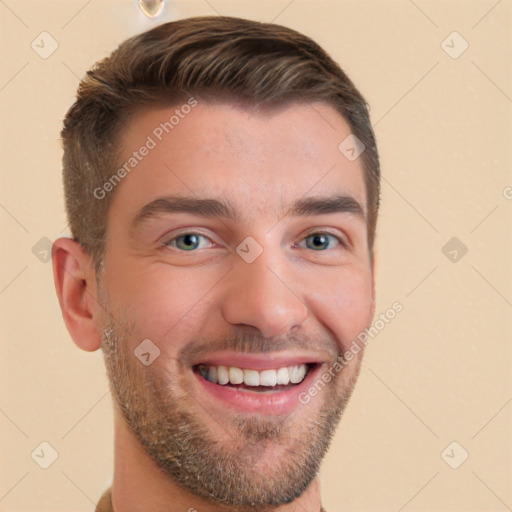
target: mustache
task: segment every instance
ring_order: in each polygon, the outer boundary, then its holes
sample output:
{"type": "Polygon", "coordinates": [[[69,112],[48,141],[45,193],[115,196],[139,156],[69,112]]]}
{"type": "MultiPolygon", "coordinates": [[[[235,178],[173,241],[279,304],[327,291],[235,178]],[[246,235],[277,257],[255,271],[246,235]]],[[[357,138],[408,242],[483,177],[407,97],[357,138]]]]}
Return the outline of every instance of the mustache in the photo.
{"type": "MultiPolygon", "coordinates": [[[[343,357],[344,350],[342,345],[328,329],[324,332],[308,334],[300,333],[293,333],[269,338],[262,335],[257,329],[248,327],[238,327],[226,334],[216,334],[192,337],[183,346],[173,358],[177,362],[188,366],[213,352],[231,352],[239,354],[267,354],[280,351],[317,353],[322,358],[329,358],[332,366],[338,359],[343,357]]],[[[117,357],[121,357],[126,349],[128,343],[136,328],[135,324],[129,321],[128,315],[122,315],[122,325],[112,321],[108,313],[103,332],[102,348],[104,352],[114,351],[117,357]]],[[[152,340],[161,348],[168,344],[172,344],[172,339],[160,339],[156,338],[152,340]]]]}
{"type": "Polygon", "coordinates": [[[280,351],[299,351],[316,352],[328,355],[334,362],[337,357],[342,355],[343,350],[332,336],[326,334],[315,336],[291,335],[267,338],[256,332],[248,332],[244,331],[225,336],[221,336],[205,339],[197,339],[185,345],[178,354],[178,359],[185,364],[189,364],[212,352],[223,351],[244,354],[267,354],[280,351]]]}

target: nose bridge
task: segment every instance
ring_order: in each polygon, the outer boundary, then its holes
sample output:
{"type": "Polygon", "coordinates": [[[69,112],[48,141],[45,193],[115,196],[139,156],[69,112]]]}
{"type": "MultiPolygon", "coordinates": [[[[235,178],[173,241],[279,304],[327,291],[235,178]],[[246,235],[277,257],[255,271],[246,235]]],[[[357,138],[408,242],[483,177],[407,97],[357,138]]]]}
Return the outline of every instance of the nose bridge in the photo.
{"type": "Polygon", "coordinates": [[[308,308],[300,294],[299,282],[294,274],[292,264],[279,250],[276,254],[266,249],[250,264],[240,257],[235,261],[230,283],[222,307],[224,320],[233,325],[248,325],[258,329],[266,337],[272,337],[287,333],[292,327],[300,325],[304,322],[308,315],[308,308]]]}

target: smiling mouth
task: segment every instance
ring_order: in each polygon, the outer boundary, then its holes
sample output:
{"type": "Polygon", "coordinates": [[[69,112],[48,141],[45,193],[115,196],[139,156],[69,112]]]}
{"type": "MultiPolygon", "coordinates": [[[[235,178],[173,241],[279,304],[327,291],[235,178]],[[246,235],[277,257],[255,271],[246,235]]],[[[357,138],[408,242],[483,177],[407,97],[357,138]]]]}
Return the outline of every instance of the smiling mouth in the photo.
{"type": "Polygon", "coordinates": [[[198,364],[193,368],[200,376],[211,383],[226,387],[235,388],[240,391],[259,393],[272,393],[289,390],[303,382],[308,374],[317,364],[315,363],[308,363],[280,367],[273,369],[258,370],[231,366],[198,364]]]}

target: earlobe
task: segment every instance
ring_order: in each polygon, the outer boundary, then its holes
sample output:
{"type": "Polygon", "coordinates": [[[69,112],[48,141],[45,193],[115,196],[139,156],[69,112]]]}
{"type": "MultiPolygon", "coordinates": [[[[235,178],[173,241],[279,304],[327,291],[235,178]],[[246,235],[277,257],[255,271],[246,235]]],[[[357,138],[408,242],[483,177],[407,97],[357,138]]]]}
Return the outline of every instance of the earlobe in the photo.
{"type": "Polygon", "coordinates": [[[98,312],[99,308],[95,275],[91,258],[79,243],[69,238],[60,238],[54,242],[52,250],[53,270],[55,287],[64,320],[67,328],[76,345],[86,351],[94,351],[101,347],[101,328],[98,312]]]}

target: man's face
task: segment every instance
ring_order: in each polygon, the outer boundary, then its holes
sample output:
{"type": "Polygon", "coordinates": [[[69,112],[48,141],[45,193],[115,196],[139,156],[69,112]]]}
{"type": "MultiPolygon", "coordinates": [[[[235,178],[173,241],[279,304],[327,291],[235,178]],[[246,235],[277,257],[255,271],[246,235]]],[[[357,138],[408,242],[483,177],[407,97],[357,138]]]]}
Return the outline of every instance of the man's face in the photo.
{"type": "Polygon", "coordinates": [[[155,146],[142,157],[118,186],[109,211],[106,252],[101,279],[101,298],[109,313],[100,328],[105,330],[103,348],[112,390],[122,416],[155,463],[177,483],[204,499],[233,506],[278,505],[295,500],[313,480],[357,378],[363,352],[337,372],[331,366],[362,330],[371,324],[373,313],[373,278],[367,242],[365,188],[360,160],[348,161],[337,148],[350,132],[347,122],[333,109],[325,105],[294,104],[278,110],[256,113],[224,103],[199,103],[167,132],[156,129],[180,107],[147,110],[134,116],[123,136],[122,166],[142,145],[155,146]],[[316,385],[315,397],[307,393],[316,385]],[[358,202],[364,215],[357,213],[358,202]]]}

